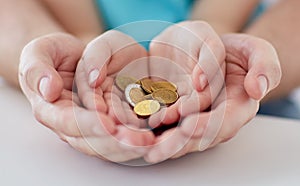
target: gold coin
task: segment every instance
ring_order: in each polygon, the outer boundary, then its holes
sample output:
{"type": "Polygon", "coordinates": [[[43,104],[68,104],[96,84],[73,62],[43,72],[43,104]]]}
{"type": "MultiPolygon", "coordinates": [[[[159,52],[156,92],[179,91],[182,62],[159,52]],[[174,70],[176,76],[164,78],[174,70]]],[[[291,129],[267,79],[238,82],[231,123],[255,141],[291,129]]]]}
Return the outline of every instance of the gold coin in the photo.
{"type": "Polygon", "coordinates": [[[151,94],[148,94],[144,96],[144,100],[152,100],[153,99],[151,94]]]}
{"type": "Polygon", "coordinates": [[[132,88],[129,93],[130,98],[132,101],[132,102],[136,104],[140,102],[145,100],[146,98],[145,99],[145,94],[143,90],[140,88],[132,88]]]}
{"type": "Polygon", "coordinates": [[[137,103],[135,107],[134,106],[134,111],[137,115],[142,116],[149,116],[155,113],[160,110],[160,105],[158,101],[154,100],[147,100],[137,103]]]}
{"type": "Polygon", "coordinates": [[[132,77],[119,75],[119,76],[116,77],[115,82],[119,89],[123,91],[125,91],[126,87],[130,84],[132,84],[136,82],[137,81],[136,79],[132,77]]]}
{"type": "Polygon", "coordinates": [[[134,83],[137,84],[142,85],[141,82],[141,80],[139,80],[134,83]]]}
{"type": "Polygon", "coordinates": [[[170,105],[168,104],[172,104],[176,102],[178,98],[178,94],[176,92],[166,89],[161,89],[154,91],[152,94],[153,99],[154,99],[158,101],[163,104],[170,105]]]}
{"type": "Polygon", "coordinates": [[[172,91],[174,92],[178,91],[177,90],[176,84],[175,86],[174,84],[167,81],[156,81],[158,82],[153,82],[151,85],[151,89],[153,92],[160,89],[167,89],[172,91]]]}
{"type": "Polygon", "coordinates": [[[142,87],[144,91],[148,93],[152,93],[151,86],[153,82],[150,78],[144,78],[140,80],[141,84],[142,87]]]}

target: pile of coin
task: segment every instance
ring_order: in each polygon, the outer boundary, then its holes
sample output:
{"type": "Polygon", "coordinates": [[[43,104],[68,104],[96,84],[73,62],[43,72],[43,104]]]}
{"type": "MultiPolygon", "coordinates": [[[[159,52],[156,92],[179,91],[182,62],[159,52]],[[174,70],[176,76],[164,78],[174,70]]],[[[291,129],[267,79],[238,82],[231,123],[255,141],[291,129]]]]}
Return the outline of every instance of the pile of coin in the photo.
{"type": "Polygon", "coordinates": [[[144,78],[140,80],[137,80],[131,77],[125,76],[117,76],[115,81],[118,88],[125,93],[125,97],[128,103],[132,106],[135,113],[140,116],[144,117],[149,116],[159,111],[162,106],[167,106],[171,105],[176,102],[178,98],[177,89],[176,85],[170,82],[163,80],[155,81],[150,78],[144,78]]]}

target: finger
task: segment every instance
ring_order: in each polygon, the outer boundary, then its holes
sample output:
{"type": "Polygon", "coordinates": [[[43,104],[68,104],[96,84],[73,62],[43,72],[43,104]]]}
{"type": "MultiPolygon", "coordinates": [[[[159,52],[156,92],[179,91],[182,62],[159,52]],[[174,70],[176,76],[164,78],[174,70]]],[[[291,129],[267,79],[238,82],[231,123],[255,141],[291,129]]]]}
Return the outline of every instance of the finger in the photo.
{"type": "Polygon", "coordinates": [[[146,54],[146,50],[140,45],[132,38],[120,32],[116,31],[108,31],[88,44],[82,58],[81,62],[83,66],[83,70],[87,77],[89,85],[93,87],[99,86],[103,81],[107,74],[113,74],[119,71],[125,66],[131,62],[139,58],[147,56],[146,54]]]}
{"type": "Polygon", "coordinates": [[[245,88],[248,94],[253,98],[259,100],[263,98],[268,92],[275,88],[279,84],[281,77],[281,72],[280,63],[276,52],[272,45],[266,41],[255,37],[242,34],[229,34],[222,37],[226,50],[230,55],[227,55],[227,58],[232,58],[247,59],[248,63],[244,65],[248,72],[245,79],[245,88]]]}
{"type": "Polygon", "coordinates": [[[149,130],[145,129],[130,128],[123,126],[118,126],[118,133],[116,134],[116,138],[124,145],[130,146],[134,148],[137,147],[146,147],[152,145],[153,145],[155,138],[154,134],[149,130]]]}
{"type": "Polygon", "coordinates": [[[112,93],[105,93],[104,96],[104,98],[108,108],[108,115],[113,119],[116,124],[127,124],[127,118],[126,113],[123,107],[121,99],[116,95],[112,93]]]}
{"type": "Polygon", "coordinates": [[[153,144],[154,138],[153,134],[149,131],[133,130],[119,125],[117,134],[113,135],[109,135],[97,138],[93,137],[79,138],[71,138],[71,142],[67,137],[68,142],[70,142],[74,148],[80,151],[93,156],[103,157],[108,160],[115,162],[122,162],[142,157],[147,151],[147,146],[153,144]]]}
{"type": "Polygon", "coordinates": [[[184,136],[180,133],[180,131],[175,128],[174,128],[165,132],[160,136],[157,139],[155,144],[154,145],[150,150],[144,157],[145,160],[149,163],[156,163],[169,159],[182,149],[184,148],[184,147],[187,143],[189,139],[184,136]]]}
{"type": "Polygon", "coordinates": [[[180,120],[180,115],[178,111],[178,106],[176,106],[176,104],[169,107],[161,109],[160,111],[150,116],[148,123],[151,128],[155,128],[163,124],[172,124],[180,120]]]}
{"type": "Polygon", "coordinates": [[[77,64],[77,62],[81,55],[83,48],[83,46],[81,42],[71,36],[64,34],[52,34],[32,41],[23,49],[20,60],[19,73],[19,77],[21,86],[27,96],[32,95],[39,95],[43,97],[47,101],[51,102],[57,99],[60,95],[62,90],[65,86],[62,79],[60,75],[57,71],[59,70],[71,72],[74,72],[77,64]]]}
{"type": "MultiPolygon", "coordinates": [[[[94,156],[101,157],[102,159],[102,156],[99,156],[99,155],[94,149],[89,146],[85,138],[83,138],[69,137],[65,136],[64,138],[69,145],[78,151],[90,156],[94,156]]],[[[104,159],[104,156],[103,158],[104,159]]]]}
{"type": "Polygon", "coordinates": [[[200,142],[198,145],[198,151],[202,151],[208,148],[208,147],[215,139],[220,129],[223,124],[224,113],[220,111],[224,109],[218,109],[211,112],[201,113],[196,114],[188,117],[183,121],[181,127],[180,125],[180,130],[182,131],[184,135],[193,137],[194,138],[200,138],[200,142]]]}
{"type": "MultiPolygon", "coordinates": [[[[178,103],[179,103],[178,111],[182,117],[188,116],[188,115],[206,110],[210,107],[219,94],[224,84],[223,70],[219,72],[220,73],[215,74],[215,78],[210,82],[209,86],[206,86],[204,90],[201,92],[194,90],[189,94],[191,95],[184,96],[180,98],[178,103]]],[[[222,67],[222,69],[225,69],[225,67],[222,67]]]]}
{"type": "Polygon", "coordinates": [[[195,115],[183,122],[181,126],[181,129],[184,134],[189,136],[193,133],[193,137],[202,137],[199,146],[199,151],[203,151],[210,147],[214,146],[223,141],[231,138],[236,135],[236,134],[241,127],[247,123],[256,115],[258,108],[258,102],[252,99],[249,99],[246,94],[239,97],[240,98],[236,97],[232,99],[225,99],[221,101],[217,99],[218,105],[215,109],[209,112],[202,114],[195,115]]]}
{"type": "MultiPolygon", "coordinates": [[[[220,68],[224,62],[225,56],[225,50],[220,38],[208,24],[204,22],[198,21],[187,21],[172,26],[167,29],[161,34],[157,37],[152,40],[150,47],[150,52],[151,56],[158,56],[163,57],[169,59],[177,64],[187,73],[192,74],[193,80],[194,85],[198,91],[203,90],[207,85],[210,80],[213,79],[214,75],[220,68]]],[[[155,71],[157,68],[157,66],[151,66],[151,71],[155,71]]]]}
{"type": "Polygon", "coordinates": [[[186,117],[182,122],[180,127],[179,128],[183,133],[185,135],[189,137],[190,136],[200,138],[202,137],[205,129],[206,129],[208,121],[209,121],[209,113],[196,113],[198,114],[193,114],[186,117]]]}
{"type": "MultiPolygon", "coordinates": [[[[245,99],[245,101],[239,103],[234,101],[230,101],[227,106],[226,111],[224,116],[224,120],[221,127],[219,132],[215,139],[211,143],[206,145],[205,147],[209,148],[213,147],[222,142],[225,142],[234,137],[243,126],[247,124],[250,120],[254,118],[258,110],[259,106],[259,102],[253,99],[245,99]]],[[[200,151],[201,150],[206,148],[200,147],[200,151]]]]}
{"type": "Polygon", "coordinates": [[[86,110],[77,106],[72,106],[73,102],[66,106],[66,101],[61,101],[61,103],[57,102],[55,106],[42,100],[41,100],[33,105],[34,114],[37,120],[49,128],[57,132],[71,137],[92,136],[104,136],[110,134],[116,133],[116,127],[113,121],[107,116],[103,114],[91,111],[86,110]]]}
{"type": "Polygon", "coordinates": [[[135,159],[142,157],[142,155],[134,151],[130,151],[120,148],[118,143],[112,138],[114,137],[98,138],[94,138],[88,137],[90,138],[67,138],[68,143],[75,149],[83,153],[91,156],[95,156],[99,158],[104,160],[118,163],[127,161],[135,159]]]}
{"type": "Polygon", "coordinates": [[[177,121],[179,121],[189,115],[200,112],[205,110],[210,106],[211,106],[214,101],[218,95],[220,91],[215,91],[221,89],[223,85],[222,80],[223,82],[223,77],[221,72],[217,77],[215,77],[211,84],[204,89],[203,92],[199,93],[199,92],[195,90],[191,90],[193,91],[187,95],[181,95],[181,97],[172,105],[163,109],[162,109],[158,112],[152,115],[149,119],[149,124],[153,129],[161,124],[172,124],[177,121]]]}
{"type": "MultiPolygon", "coordinates": [[[[190,94],[181,96],[177,102],[173,105],[169,107],[166,108],[166,112],[164,115],[164,119],[162,119],[163,123],[168,124],[175,122],[174,120],[179,118],[183,118],[191,114],[201,112],[209,108],[219,94],[224,84],[223,70],[221,70],[219,73],[215,74],[215,77],[205,89],[201,92],[195,91],[197,90],[192,90],[190,94]]],[[[221,68],[224,69],[226,68],[224,67],[221,68]]]]}
{"type": "Polygon", "coordinates": [[[138,128],[146,128],[147,124],[146,125],[146,121],[145,119],[141,119],[137,116],[129,105],[128,103],[123,101],[122,104],[124,110],[127,118],[127,122],[128,126],[132,126],[138,128]]]}
{"type": "Polygon", "coordinates": [[[112,86],[114,82],[114,78],[108,77],[118,72],[127,65],[132,62],[140,58],[147,56],[145,49],[128,36],[117,31],[109,31],[94,40],[88,45],[78,66],[76,73],[76,81],[78,88],[78,93],[84,105],[89,109],[96,109],[102,112],[106,112],[108,110],[104,105],[100,95],[95,95],[95,89],[99,88],[99,86],[104,84],[105,88],[108,90],[112,89],[112,86]],[[91,99],[92,96],[96,99],[91,99]]]}
{"type": "Polygon", "coordinates": [[[198,149],[199,145],[199,141],[200,139],[191,138],[187,144],[173,156],[172,155],[171,159],[176,159],[181,157],[189,153],[200,151],[198,149]]]}
{"type": "MultiPolygon", "coordinates": [[[[96,110],[100,112],[106,113],[108,109],[107,105],[103,96],[104,95],[104,91],[101,86],[96,88],[95,89],[90,87],[86,82],[85,84],[86,80],[87,82],[85,74],[81,71],[77,69],[75,79],[77,87],[78,95],[83,104],[87,109],[92,110],[96,110]]],[[[106,87],[107,88],[111,87],[113,82],[112,78],[106,78],[104,82],[103,83],[106,87]]]]}
{"type": "MultiPolygon", "coordinates": [[[[192,77],[196,90],[201,91],[203,91],[206,87],[208,85],[214,80],[214,78],[220,74],[224,77],[224,68],[221,67],[224,66],[225,58],[225,49],[223,44],[217,35],[212,31],[211,30],[211,35],[208,36],[204,42],[200,50],[199,54],[198,63],[195,67],[193,71],[192,77]]],[[[219,84],[223,84],[223,80],[219,78],[219,84]]]]}

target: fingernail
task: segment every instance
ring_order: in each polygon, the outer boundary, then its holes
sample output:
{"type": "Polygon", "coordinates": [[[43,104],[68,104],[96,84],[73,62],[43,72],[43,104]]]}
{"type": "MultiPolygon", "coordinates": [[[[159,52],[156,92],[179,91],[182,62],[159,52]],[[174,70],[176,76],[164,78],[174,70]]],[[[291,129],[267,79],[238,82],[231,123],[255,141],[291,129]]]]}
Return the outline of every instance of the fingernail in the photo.
{"type": "Polygon", "coordinates": [[[39,86],[39,90],[40,94],[44,97],[46,96],[49,84],[49,78],[47,77],[43,77],[40,81],[39,86]]]}
{"type": "Polygon", "coordinates": [[[201,74],[199,78],[199,81],[201,90],[205,90],[204,89],[207,85],[208,84],[208,80],[206,76],[207,75],[201,74]]]}
{"type": "Polygon", "coordinates": [[[265,76],[262,75],[258,77],[259,84],[261,93],[262,93],[262,96],[265,96],[267,92],[268,88],[268,82],[265,76]]]}
{"type": "Polygon", "coordinates": [[[94,69],[94,70],[90,72],[89,77],[89,84],[92,85],[98,78],[100,74],[100,73],[98,69],[94,69]]]}

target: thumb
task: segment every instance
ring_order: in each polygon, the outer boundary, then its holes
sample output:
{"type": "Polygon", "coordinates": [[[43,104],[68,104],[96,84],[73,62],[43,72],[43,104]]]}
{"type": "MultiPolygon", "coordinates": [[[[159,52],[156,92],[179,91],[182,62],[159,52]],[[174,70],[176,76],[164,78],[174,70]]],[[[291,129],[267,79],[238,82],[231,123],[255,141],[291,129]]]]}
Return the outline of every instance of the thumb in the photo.
{"type": "Polygon", "coordinates": [[[279,60],[276,51],[272,45],[268,42],[262,39],[253,36],[242,34],[226,34],[222,36],[222,39],[228,54],[240,59],[240,61],[245,61],[246,63],[244,67],[247,72],[244,83],[244,87],[248,95],[252,98],[256,100],[260,100],[270,91],[279,85],[282,73],[279,60]]]}
{"type": "Polygon", "coordinates": [[[272,45],[265,41],[259,39],[257,43],[257,47],[249,54],[249,67],[248,72],[245,78],[244,85],[245,89],[250,97],[254,99],[259,100],[263,99],[266,95],[269,92],[278,86],[280,82],[281,76],[281,70],[279,60],[276,52],[272,45]]]}
{"type": "Polygon", "coordinates": [[[55,34],[50,34],[34,40],[25,46],[21,54],[19,69],[19,79],[21,87],[23,91],[28,98],[36,97],[37,95],[42,97],[46,101],[52,102],[59,98],[64,87],[65,88],[70,89],[70,85],[62,79],[61,73],[65,74],[70,74],[74,73],[77,65],[77,62],[81,56],[84,46],[79,40],[74,37],[70,35],[61,33],[55,34]],[[62,73],[57,72],[59,71],[62,73]]]}
{"type": "MultiPolygon", "coordinates": [[[[20,69],[19,78],[20,84],[23,91],[27,97],[31,97],[35,95],[39,95],[40,96],[45,100],[49,102],[53,102],[59,98],[63,89],[63,81],[62,79],[56,70],[50,65],[42,62],[37,59],[36,58],[37,62],[30,61],[30,60],[22,55],[21,58],[21,64],[27,64],[25,65],[20,65],[20,69]]],[[[26,53],[26,49],[24,52],[26,53]]]]}

